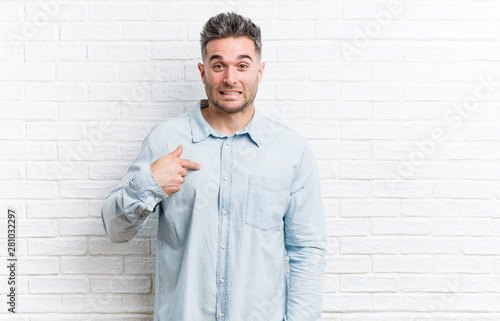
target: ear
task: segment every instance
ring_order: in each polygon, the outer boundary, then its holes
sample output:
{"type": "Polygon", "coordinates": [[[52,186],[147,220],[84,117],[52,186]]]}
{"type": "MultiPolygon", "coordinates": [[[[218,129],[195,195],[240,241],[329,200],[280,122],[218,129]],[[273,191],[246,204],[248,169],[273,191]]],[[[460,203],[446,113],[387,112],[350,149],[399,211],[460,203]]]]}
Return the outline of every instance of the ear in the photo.
{"type": "Polygon", "coordinates": [[[258,78],[258,83],[260,83],[262,79],[265,66],[265,62],[263,62],[259,65],[258,78]]]}
{"type": "Polygon", "coordinates": [[[204,65],[202,63],[198,63],[198,68],[200,72],[201,78],[204,85],[205,83],[205,74],[204,65]]]}

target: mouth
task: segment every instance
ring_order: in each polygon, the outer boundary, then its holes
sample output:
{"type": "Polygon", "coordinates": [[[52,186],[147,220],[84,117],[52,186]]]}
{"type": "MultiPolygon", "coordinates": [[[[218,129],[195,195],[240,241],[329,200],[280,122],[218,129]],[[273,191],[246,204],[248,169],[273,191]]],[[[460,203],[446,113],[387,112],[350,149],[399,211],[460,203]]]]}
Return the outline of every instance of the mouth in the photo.
{"type": "Polygon", "coordinates": [[[232,90],[233,91],[219,91],[219,92],[224,98],[231,99],[238,97],[241,93],[240,91],[236,91],[232,90]]]}

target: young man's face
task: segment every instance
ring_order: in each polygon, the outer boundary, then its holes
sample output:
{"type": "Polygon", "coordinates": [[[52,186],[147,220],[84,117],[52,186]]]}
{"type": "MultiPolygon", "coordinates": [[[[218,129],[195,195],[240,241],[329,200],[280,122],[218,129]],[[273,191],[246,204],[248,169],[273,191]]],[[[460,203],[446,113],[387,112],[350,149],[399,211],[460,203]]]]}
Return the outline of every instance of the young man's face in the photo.
{"type": "Polygon", "coordinates": [[[260,59],[255,50],[255,44],[249,37],[232,37],[208,41],[207,46],[207,54],[202,64],[198,64],[202,79],[210,106],[212,106],[222,111],[229,113],[233,113],[241,111],[249,106],[253,107],[253,103],[257,92],[258,85],[262,78],[265,63],[260,63],[260,59]]]}

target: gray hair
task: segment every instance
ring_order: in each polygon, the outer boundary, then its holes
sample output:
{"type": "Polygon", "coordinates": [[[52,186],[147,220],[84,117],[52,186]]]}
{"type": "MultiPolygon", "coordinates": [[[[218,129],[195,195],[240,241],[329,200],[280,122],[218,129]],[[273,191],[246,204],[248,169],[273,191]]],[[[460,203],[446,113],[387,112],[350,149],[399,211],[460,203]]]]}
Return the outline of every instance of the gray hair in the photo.
{"type": "Polygon", "coordinates": [[[209,19],[205,24],[200,34],[201,36],[200,40],[202,57],[203,61],[206,58],[207,52],[206,48],[209,41],[217,39],[221,39],[231,37],[240,37],[245,36],[254,41],[256,52],[260,59],[262,50],[261,33],[260,28],[256,25],[248,18],[246,18],[236,13],[233,12],[229,13],[221,13],[209,19]]]}

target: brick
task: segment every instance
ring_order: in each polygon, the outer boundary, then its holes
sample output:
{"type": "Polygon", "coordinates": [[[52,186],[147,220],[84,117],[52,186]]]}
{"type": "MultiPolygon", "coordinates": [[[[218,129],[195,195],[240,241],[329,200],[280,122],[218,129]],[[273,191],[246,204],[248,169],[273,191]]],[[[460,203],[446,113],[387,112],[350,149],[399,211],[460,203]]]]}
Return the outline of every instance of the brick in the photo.
{"type": "Polygon", "coordinates": [[[152,59],[165,60],[190,60],[197,59],[201,60],[201,55],[200,44],[196,42],[191,43],[179,42],[173,42],[166,44],[160,43],[156,44],[152,44],[151,51],[152,59]]]}
{"type": "Polygon", "coordinates": [[[125,255],[144,255],[149,254],[150,246],[150,241],[141,239],[134,239],[129,241],[125,243],[112,243],[109,239],[105,238],[101,239],[95,238],[89,242],[89,250],[90,254],[95,255],[110,255],[114,254],[122,256],[125,255]]]}
{"type": "Polygon", "coordinates": [[[22,275],[54,275],[59,273],[59,258],[55,257],[23,257],[22,260],[19,260],[19,271],[22,271],[22,275]]]}
{"type": "Polygon", "coordinates": [[[141,275],[150,274],[154,274],[156,271],[156,260],[154,257],[150,258],[146,257],[137,258],[129,257],[125,257],[125,267],[124,274],[131,275],[137,274],[141,275]]]}
{"type": "Polygon", "coordinates": [[[306,20],[332,20],[340,18],[341,7],[339,3],[322,1],[318,1],[316,2],[297,3],[292,6],[288,3],[280,5],[280,19],[306,20]]]}
{"type": "Polygon", "coordinates": [[[306,84],[302,83],[288,83],[278,84],[277,89],[277,99],[282,100],[322,100],[320,101],[336,100],[338,96],[338,87],[333,83],[329,83],[317,82],[315,83],[311,82],[306,84]]]}
{"type": "Polygon", "coordinates": [[[72,219],[62,220],[64,219],[59,220],[59,235],[78,236],[83,236],[87,235],[94,236],[105,236],[104,228],[102,224],[102,220],[94,219],[85,219],[76,218],[72,219]]]}
{"type": "Polygon", "coordinates": [[[374,197],[378,197],[399,198],[427,198],[431,197],[432,193],[432,187],[428,183],[420,181],[412,181],[390,180],[385,180],[383,181],[374,181],[372,184],[372,192],[374,197]]]}
{"type": "Polygon", "coordinates": [[[25,124],[21,122],[15,122],[11,121],[9,122],[0,122],[0,136],[4,140],[23,140],[25,137],[25,124]]]}
{"type": "Polygon", "coordinates": [[[57,195],[57,183],[55,182],[19,181],[15,181],[5,184],[0,185],[0,198],[5,199],[14,198],[25,199],[54,199],[57,195]]]}
{"type": "Polygon", "coordinates": [[[500,216],[500,202],[495,200],[489,200],[486,202],[483,200],[462,200],[462,215],[465,217],[489,217],[494,218],[500,216]]]}
{"type": "MultiPolygon", "coordinates": [[[[340,49],[338,45],[330,42],[320,42],[318,41],[313,44],[305,43],[295,43],[297,42],[279,44],[277,48],[277,56],[278,61],[289,62],[309,62],[338,61],[340,56],[340,49]]],[[[266,46],[263,50],[268,50],[266,46]]]]}
{"type": "Polygon", "coordinates": [[[22,163],[14,163],[0,162],[0,168],[1,166],[2,170],[0,173],[0,179],[5,180],[22,180],[26,178],[25,175],[25,165],[22,163]]]}
{"type": "Polygon", "coordinates": [[[16,308],[16,313],[36,313],[57,312],[61,311],[61,295],[51,295],[47,294],[41,295],[22,295],[18,296],[18,301],[24,303],[16,308]]]}
{"type": "Polygon", "coordinates": [[[360,275],[340,275],[340,290],[343,292],[397,292],[399,287],[399,283],[398,278],[394,277],[379,276],[373,275],[362,276],[360,275]]]}
{"type": "Polygon", "coordinates": [[[370,295],[366,294],[333,294],[327,293],[323,295],[323,305],[327,308],[322,311],[332,312],[349,311],[353,311],[366,310],[370,309],[370,295]]]}
{"type": "Polygon", "coordinates": [[[432,221],[432,234],[442,236],[495,236],[495,225],[493,219],[460,219],[454,218],[452,219],[436,219],[432,221]]]}
{"type": "Polygon", "coordinates": [[[378,62],[383,61],[399,61],[403,55],[403,48],[400,44],[394,43],[379,43],[372,41],[364,42],[367,40],[358,38],[354,41],[349,41],[350,39],[341,43],[341,61],[368,61],[374,61],[378,62]]]}
{"type": "Polygon", "coordinates": [[[327,258],[326,265],[326,272],[329,273],[369,273],[371,264],[370,261],[370,257],[366,255],[350,255],[348,256],[343,256],[327,258]]]}
{"type": "Polygon", "coordinates": [[[175,22],[124,22],[121,24],[122,28],[122,36],[123,40],[139,40],[144,41],[148,40],[152,41],[167,40],[183,40],[185,32],[184,33],[182,24],[175,22]]]}
{"type": "Polygon", "coordinates": [[[120,113],[122,108],[117,104],[119,103],[114,104],[94,102],[87,102],[83,103],[66,103],[60,106],[59,111],[60,119],[65,121],[98,120],[115,120],[120,119],[121,115],[120,113]]]}
{"type": "Polygon", "coordinates": [[[94,101],[146,101],[150,99],[149,86],[146,84],[132,84],[128,85],[89,85],[89,100],[94,101]]]}
{"type": "Polygon", "coordinates": [[[311,118],[330,119],[328,118],[335,119],[362,120],[367,120],[371,118],[372,110],[371,104],[367,102],[311,102],[311,118]]]}
{"type": "Polygon", "coordinates": [[[98,313],[111,313],[122,312],[121,305],[122,307],[122,299],[120,295],[104,294],[99,295],[93,294],[69,294],[62,296],[62,312],[69,313],[87,313],[91,312],[98,313]]]}
{"type": "Polygon", "coordinates": [[[367,200],[341,200],[340,207],[340,217],[392,217],[399,216],[401,212],[401,202],[396,200],[380,200],[371,199],[367,200]]]}
{"type": "Polygon", "coordinates": [[[25,84],[26,92],[26,99],[33,101],[62,101],[60,102],[69,101],[82,101],[86,100],[86,95],[85,88],[81,85],[65,85],[43,84],[25,84]]]}
{"type": "Polygon", "coordinates": [[[401,253],[406,254],[460,254],[460,240],[457,238],[429,237],[404,237],[401,242],[401,253]]]}
{"type": "Polygon", "coordinates": [[[426,81],[433,81],[437,72],[435,71],[435,67],[430,64],[418,64],[414,63],[410,64],[406,63],[405,64],[391,63],[381,63],[379,64],[372,64],[372,74],[373,80],[380,81],[407,81],[411,82],[426,81]]]}
{"type": "Polygon", "coordinates": [[[483,238],[481,239],[477,238],[471,239],[473,238],[462,239],[462,250],[465,254],[470,255],[496,255],[500,253],[498,246],[500,244],[500,240],[493,238],[483,238]]]}
{"type": "Polygon", "coordinates": [[[110,180],[108,179],[116,180],[120,180],[127,172],[129,164],[124,164],[115,163],[111,164],[103,164],[89,165],[89,179],[96,180],[110,180]]]}
{"type": "Polygon", "coordinates": [[[0,75],[0,81],[53,81],[55,72],[54,71],[54,66],[46,64],[26,63],[20,64],[2,64],[2,72],[0,75]]]}
{"type": "Polygon", "coordinates": [[[123,273],[123,259],[119,257],[81,257],[65,256],[61,258],[61,271],[65,274],[112,274],[114,275],[123,273]]]}
{"type": "Polygon", "coordinates": [[[39,294],[53,294],[60,293],[58,294],[73,293],[88,293],[90,289],[90,283],[87,277],[68,277],[59,275],[55,277],[31,277],[29,280],[29,285],[30,293],[39,294]]]}
{"type": "Polygon", "coordinates": [[[56,79],[59,81],[88,81],[109,82],[118,80],[118,73],[117,69],[114,65],[98,63],[87,63],[83,64],[71,63],[59,63],[57,66],[57,70],[56,79]]]}
{"type": "Polygon", "coordinates": [[[29,219],[24,222],[19,226],[18,233],[18,237],[22,238],[43,237],[57,237],[57,222],[54,220],[39,220],[29,219]]]}
{"type": "Polygon", "coordinates": [[[115,40],[121,40],[122,29],[122,25],[116,22],[102,22],[98,23],[82,22],[65,22],[60,24],[60,40],[66,41],[77,40],[83,41],[94,40],[106,40],[110,41],[115,40]]]}
{"type": "Polygon", "coordinates": [[[88,56],[90,61],[99,61],[122,62],[126,62],[145,61],[149,60],[149,46],[141,44],[139,45],[130,45],[96,45],[88,46],[88,56]]]}
{"type": "Polygon", "coordinates": [[[358,218],[354,219],[344,219],[346,218],[339,219],[325,218],[325,227],[327,232],[327,236],[362,236],[370,234],[370,227],[368,219],[362,219],[358,218]]]}
{"type": "Polygon", "coordinates": [[[402,9],[402,4],[396,1],[390,2],[348,2],[342,4],[342,18],[345,20],[356,19],[354,20],[365,19],[371,20],[376,19],[382,19],[385,21],[390,21],[394,19],[401,19],[403,10],[402,9]]]}
{"type": "Polygon", "coordinates": [[[434,273],[474,273],[472,274],[491,273],[495,267],[493,259],[487,257],[467,255],[466,257],[462,256],[455,256],[441,257],[437,256],[434,260],[434,273]]]}
{"type": "Polygon", "coordinates": [[[194,21],[205,20],[209,17],[217,14],[216,7],[207,3],[200,2],[190,3],[180,3],[154,3],[152,9],[152,21],[160,21],[164,20],[173,21],[194,21]]]}
{"type": "Polygon", "coordinates": [[[26,61],[30,62],[47,61],[54,61],[58,62],[63,61],[82,61],[86,59],[86,48],[84,44],[72,43],[73,44],[57,43],[42,43],[44,44],[26,43],[25,46],[25,56],[26,61]]]}
{"type": "Polygon", "coordinates": [[[85,255],[87,252],[87,242],[85,238],[63,238],[60,237],[56,238],[49,238],[45,239],[41,238],[31,239],[28,240],[28,251],[29,255],[40,256],[53,256],[76,255],[85,255]]]}
{"type": "Polygon", "coordinates": [[[395,294],[377,293],[372,294],[372,302],[373,310],[376,311],[428,311],[429,307],[432,303],[433,298],[427,295],[415,294],[395,294]]]}
{"type": "Polygon", "coordinates": [[[32,201],[28,202],[27,207],[27,214],[28,218],[38,219],[45,218],[69,218],[88,217],[89,206],[87,201],[83,200],[73,200],[69,201],[55,200],[51,200],[47,201],[32,201]]]}
{"type": "Polygon", "coordinates": [[[386,237],[342,237],[340,243],[340,249],[342,254],[394,254],[398,252],[399,248],[399,243],[396,238],[386,237]]]}
{"type": "Polygon", "coordinates": [[[22,6],[19,4],[10,3],[6,3],[4,4],[0,4],[0,21],[19,21],[22,15],[22,6]]]}
{"type": "Polygon", "coordinates": [[[312,21],[305,21],[287,20],[282,21],[263,21],[259,23],[260,28],[265,31],[265,39],[268,40],[308,40],[312,38],[314,33],[314,26],[312,21]]]}
{"type": "Polygon", "coordinates": [[[151,293],[151,277],[112,277],[114,278],[106,277],[91,277],[91,291],[94,293],[151,293]]]}
{"type": "Polygon", "coordinates": [[[57,6],[52,6],[54,2],[47,2],[45,6],[35,3],[26,5],[26,14],[27,20],[33,20],[36,14],[45,14],[50,17],[49,21],[82,21],[87,19],[87,12],[85,4],[61,3],[57,3],[57,6]]]}
{"type": "MultiPolygon", "coordinates": [[[[265,74],[266,80],[275,80],[286,79],[291,81],[296,80],[294,81],[301,80],[305,80],[307,76],[307,66],[303,64],[299,64],[295,63],[291,65],[287,63],[280,63],[278,64],[274,64],[266,65],[265,74]]],[[[326,80],[324,79],[314,79],[310,78],[313,80],[326,80]]]]}
{"type": "Polygon", "coordinates": [[[341,88],[341,99],[349,101],[398,101],[401,97],[401,92],[400,88],[396,86],[386,85],[355,84],[343,84],[341,88]]]}
{"type": "Polygon", "coordinates": [[[154,81],[152,82],[169,81],[181,81],[183,78],[184,69],[179,65],[166,65],[162,63],[153,65],[149,64],[147,65],[135,64],[131,66],[122,66],[120,69],[120,81],[125,82],[137,82],[135,81],[147,82],[154,81]]]}
{"type": "Polygon", "coordinates": [[[374,235],[380,234],[387,235],[423,235],[428,234],[431,230],[431,223],[427,220],[416,219],[400,218],[371,218],[371,230],[374,235]]]}
{"type": "MultiPolygon", "coordinates": [[[[199,82],[195,84],[175,84],[163,86],[153,86],[151,96],[152,101],[156,102],[165,101],[189,101],[202,99],[206,98],[205,91],[203,87],[199,82]]],[[[260,87],[259,90],[260,93],[260,87]]]]}
{"type": "Polygon", "coordinates": [[[370,139],[379,140],[394,140],[399,138],[401,134],[401,129],[400,124],[391,122],[379,122],[375,123],[371,122],[363,122],[347,121],[342,123],[341,128],[341,135],[342,139],[349,140],[366,140],[370,139]]]}
{"type": "Polygon", "coordinates": [[[439,20],[459,20],[464,18],[466,6],[465,3],[457,3],[450,8],[449,3],[436,3],[425,1],[426,2],[412,3],[405,5],[405,18],[409,19],[424,20],[430,20],[434,19],[439,20]]]}
{"type": "Polygon", "coordinates": [[[338,123],[306,123],[300,122],[302,123],[290,123],[288,126],[295,130],[301,134],[305,137],[311,139],[335,139],[339,137],[340,132],[340,128],[338,123]]]}
{"type": "Polygon", "coordinates": [[[57,107],[55,103],[51,102],[28,102],[30,103],[22,102],[13,102],[9,103],[3,103],[0,107],[0,111],[5,119],[18,120],[55,120],[58,118],[57,107]]]}
{"type": "Polygon", "coordinates": [[[451,276],[449,277],[445,276],[423,275],[421,276],[404,276],[400,277],[400,287],[403,292],[454,292],[458,291],[461,287],[460,282],[460,278],[451,276]]]}
{"type": "Polygon", "coordinates": [[[338,63],[334,64],[316,64],[310,65],[309,70],[309,79],[315,81],[325,81],[329,80],[344,81],[368,81],[370,74],[370,69],[368,64],[360,63],[338,63]]]}
{"type": "Polygon", "coordinates": [[[81,140],[85,138],[86,134],[86,125],[81,123],[61,122],[31,122],[26,125],[27,127],[26,138],[32,140],[81,140]]]}
{"type": "Polygon", "coordinates": [[[340,162],[340,177],[344,179],[377,179],[375,178],[384,179],[396,179],[399,177],[398,164],[391,162],[364,162],[340,162]]]}
{"type": "Polygon", "coordinates": [[[439,198],[458,198],[473,199],[477,198],[482,199],[489,199],[495,194],[494,187],[495,186],[493,182],[474,182],[439,183],[434,184],[433,189],[434,197],[439,198]]]}
{"type": "Polygon", "coordinates": [[[433,260],[431,256],[412,255],[408,256],[398,256],[394,255],[390,256],[384,256],[374,256],[372,260],[373,260],[373,272],[376,273],[429,273],[433,271],[433,260]]]}
{"type": "Polygon", "coordinates": [[[323,197],[353,198],[368,198],[369,189],[369,185],[367,181],[343,180],[345,181],[332,181],[322,182],[321,187],[323,197]]]}
{"type": "Polygon", "coordinates": [[[89,7],[89,16],[90,20],[104,21],[127,20],[148,20],[151,15],[150,10],[150,5],[146,4],[133,4],[127,3],[125,4],[91,4],[89,7]]]}
{"type": "Polygon", "coordinates": [[[23,93],[22,86],[19,84],[5,83],[0,83],[0,101],[12,101],[19,100],[23,97],[23,93]]]}

